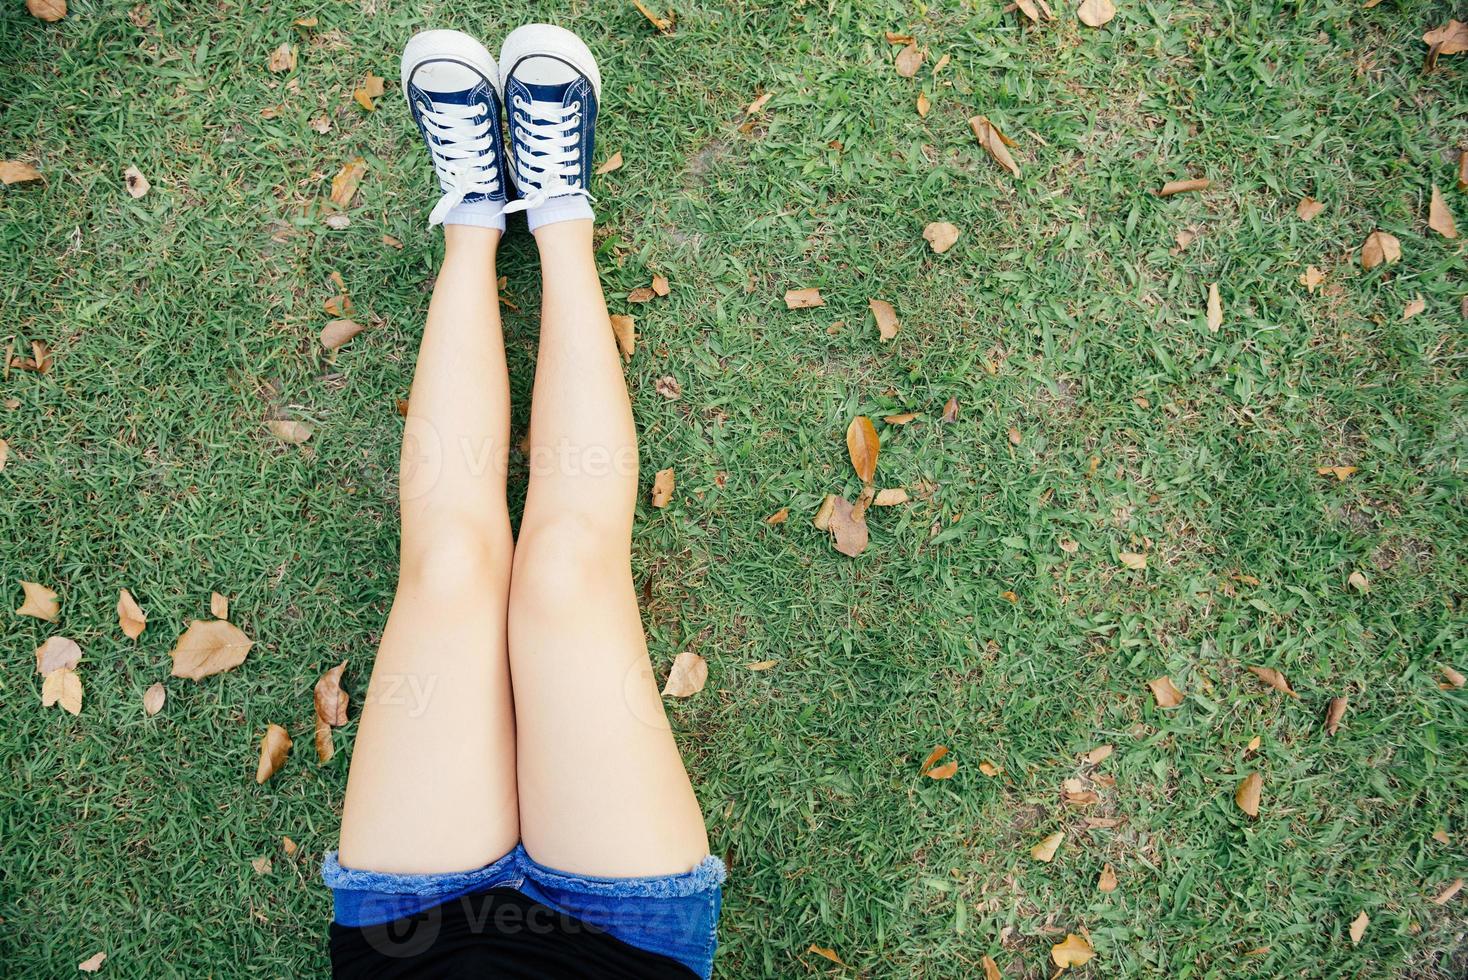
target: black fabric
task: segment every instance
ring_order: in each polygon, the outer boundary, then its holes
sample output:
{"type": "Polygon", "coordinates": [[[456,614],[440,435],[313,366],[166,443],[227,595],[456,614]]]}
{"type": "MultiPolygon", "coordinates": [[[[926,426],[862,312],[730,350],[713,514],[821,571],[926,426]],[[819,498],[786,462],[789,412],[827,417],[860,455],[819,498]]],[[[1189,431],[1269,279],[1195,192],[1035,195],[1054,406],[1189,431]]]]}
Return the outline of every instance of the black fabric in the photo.
{"type": "Polygon", "coordinates": [[[510,888],[497,888],[450,901],[384,925],[359,928],[330,924],[330,952],[335,980],[362,978],[407,978],[415,980],[468,980],[472,978],[637,978],[641,980],[687,980],[698,975],[676,960],[633,947],[585,922],[545,906],[510,888]]]}

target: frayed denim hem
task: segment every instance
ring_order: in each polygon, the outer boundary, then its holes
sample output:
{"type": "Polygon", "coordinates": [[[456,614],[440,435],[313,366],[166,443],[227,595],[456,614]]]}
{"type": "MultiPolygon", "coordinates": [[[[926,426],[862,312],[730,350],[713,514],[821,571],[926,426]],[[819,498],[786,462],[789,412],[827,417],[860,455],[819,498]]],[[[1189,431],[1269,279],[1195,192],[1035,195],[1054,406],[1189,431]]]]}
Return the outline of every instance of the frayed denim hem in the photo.
{"type": "Polygon", "coordinates": [[[706,857],[690,871],[677,874],[639,877],[609,877],[578,875],[547,867],[533,860],[521,849],[523,855],[522,874],[546,887],[568,889],[588,894],[609,897],[677,898],[696,894],[720,886],[726,879],[728,871],[720,859],[711,855],[706,857]]]}

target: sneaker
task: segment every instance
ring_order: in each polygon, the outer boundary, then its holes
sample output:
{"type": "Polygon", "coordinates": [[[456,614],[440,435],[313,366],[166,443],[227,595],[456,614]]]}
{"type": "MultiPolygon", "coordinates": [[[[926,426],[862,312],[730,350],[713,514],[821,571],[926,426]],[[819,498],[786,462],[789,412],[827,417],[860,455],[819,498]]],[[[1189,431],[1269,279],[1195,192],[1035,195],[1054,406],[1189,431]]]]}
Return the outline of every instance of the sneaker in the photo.
{"type": "Polygon", "coordinates": [[[443,195],[431,210],[429,224],[465,224],[505,229],[503,213],[507,200],[505,181],[506,160],[501,128],[501,104],[498,69],[492,56],[476,39],[454,30],[430,30],[414,35],[403,50],[401,76],[405,100],[430,153],[443,195]]]}
{"type": "Polygon", "coordinates": [[[601,81],[597,65],[586,45],[571,31],[547,24],[531,24],[517,28],[505,40],[500,52],[501,83],[506,105],[512,175],[520,199],[509,204],[506,211],[525,210],[531,232],[549,222],[593,218],[589,185],[601,81]]]}

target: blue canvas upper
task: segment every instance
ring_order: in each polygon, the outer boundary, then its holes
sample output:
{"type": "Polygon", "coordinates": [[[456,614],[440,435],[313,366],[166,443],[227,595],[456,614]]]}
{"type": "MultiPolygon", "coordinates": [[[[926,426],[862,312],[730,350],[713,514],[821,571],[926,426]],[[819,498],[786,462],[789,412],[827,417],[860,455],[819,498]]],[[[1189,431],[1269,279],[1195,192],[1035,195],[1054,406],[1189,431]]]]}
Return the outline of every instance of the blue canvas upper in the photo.
{"type": "MultiPolygon", "coordinates": [[[[579,102],[580,119],[575,129],[578,170],[576,176],[567,179],[567,185],[585,190],[592,172],[591,167],[594,149],[594,132],[598,106],[594,89],[589,79],[581,75],[567,84],[534,84],[525,82],[511,75],[507,80],[505,98],[509,114],[509,132],[514,155],[533,162],[540,154],[530,148],[520,119],[528,111],[517,106],[517,99],[525,103],[542,102],[568,107],[579,102]]],[[[520,170],[513,172],[519,178],[520,170]]],[[[523,187],[519,194],[524,195],[523,187]]]]}
{"type": "Polygon", "coordinates": [[[432,146],[438,143],[438,135],[430,130],[424,122],[423,113],[432,109],[432,104],[464,106],[479,104],[484,106],[485,112],[473,117],[474,126],[485,125],[492,136],[489,152],[496,154],[497,172],[500,178],[498,191],[493,194],[478,192],[466,195],[462,200],[466,203],[489,201],[504,203],[507,199],[507,181],[506,152],[501,127],[501,102],[495,83],[481,75],[480,81],[470,88],[459,92],[429,92],[420,88],[410,79],[407,85],[409,107],[412,117],[424,140],[432,146]]]}

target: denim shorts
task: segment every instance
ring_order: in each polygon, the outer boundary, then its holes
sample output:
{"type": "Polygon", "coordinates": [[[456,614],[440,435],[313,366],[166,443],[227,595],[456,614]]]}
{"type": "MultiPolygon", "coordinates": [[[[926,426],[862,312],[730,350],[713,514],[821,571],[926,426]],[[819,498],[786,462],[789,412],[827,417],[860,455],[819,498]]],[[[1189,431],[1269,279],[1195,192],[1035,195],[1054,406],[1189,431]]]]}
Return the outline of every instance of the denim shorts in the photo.
{"type": "Polygon", "coordinates": [[[327,853],[321,875],[333,892],[336,923],[347,927],[382,925],[456,899],[493,888],[513,888],[533,900],[600,929],[631,946],[676,960],[708,980],[717,943],[716,928],[721,906],[721,885],[727,873],[721,860],[709,855],[689,872],[665,876],[614,878],[568,874],[538,864],[519,846],[487,866],[472,871],[435,874],[388,874],[341,867],[335,851],[327,853]]]}

